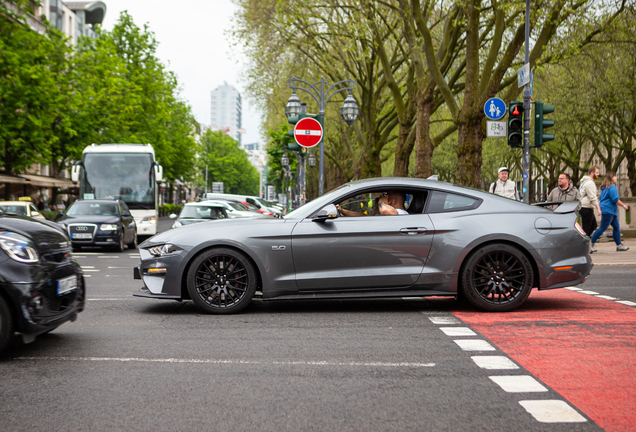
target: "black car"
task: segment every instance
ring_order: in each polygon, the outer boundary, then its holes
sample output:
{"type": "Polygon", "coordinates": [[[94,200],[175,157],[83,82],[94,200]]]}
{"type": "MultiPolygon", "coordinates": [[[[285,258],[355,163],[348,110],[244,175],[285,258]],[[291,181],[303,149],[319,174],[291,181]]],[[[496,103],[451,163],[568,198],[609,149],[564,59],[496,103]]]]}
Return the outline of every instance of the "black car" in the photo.
{"type": "Polygon", "coordinates": [[[75,321],[78,313],[84,309],[85,299],[85,285],[81,268],[72,258],[72,251],[69,239],[65,232],[52,222],[21,216],[10,215],[0,212],[0,352],[6,347],[15,332],[21,333],[23,341],[27,343],[32,342],[37,335],[51,331],[67,321],[75,321]]]}
{"type": "Polygon", "coordinates": [[[124,250],[126,244],[131,249],[137,248],[137,228],[133,216],[125,203],[120,200],[84,200],[73,203],[65,213],[61,213],[56,220],[62,225],[68,234],[75,250],[85,246],[93,246],[110,247],[120,252],[124,250]]]}

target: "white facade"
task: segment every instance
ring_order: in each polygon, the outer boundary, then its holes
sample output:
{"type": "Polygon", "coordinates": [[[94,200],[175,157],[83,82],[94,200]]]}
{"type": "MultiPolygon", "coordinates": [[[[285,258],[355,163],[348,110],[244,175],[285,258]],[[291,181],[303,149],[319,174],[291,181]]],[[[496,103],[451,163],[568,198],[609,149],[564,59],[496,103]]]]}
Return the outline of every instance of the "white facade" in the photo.
{"type": "Polygon", "coordinates": [[[211,92],[211,130],[222,130],[236,140],[241,144],[241,136],[244,131],[242,129],[242,103],[240,93],[231,85],[226,82],[211,92]]]}
{"type": "MultiPolygon", "coordinates": [[[[70,40],[74,46],[77,42],[79,37],[85,36],[95,38],[96,34],[93,29],[94,24],[102,24],[106,11],[106,5],[100,1],[77,1],[79,2],[56,0],[42,0],[41,4],[36,8],[35,15],[37,17],[44,15],[51,25],[62,31],[70,40]]],[[[39,33],[43,33],[44,26],[31,24],[39,33]]]]}

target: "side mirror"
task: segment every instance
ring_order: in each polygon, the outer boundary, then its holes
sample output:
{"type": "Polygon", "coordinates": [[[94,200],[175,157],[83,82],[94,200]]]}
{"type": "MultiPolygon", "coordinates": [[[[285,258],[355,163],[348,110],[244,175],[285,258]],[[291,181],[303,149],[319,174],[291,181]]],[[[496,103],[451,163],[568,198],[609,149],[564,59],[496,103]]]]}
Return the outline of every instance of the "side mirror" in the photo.
{"type": "Polygon", "coordinates": [[[322,221],[330,219],[338,218],[339,214],[338,210],[334,204],[329,204],[321,209],[314,217],[312,220],[315,221],[322,221]]]}
{"type": "Polygon", "coordinates": [[[173,213],[174,214],[170,214],[169,217],[171,219],[176,219],[177,217],[177,215],[173,213]]]}
{"type": "Polygon", "coordinates": [[[128,211],[124,211],[122,214],[122,216],[126,217],[130,217],[131,215],[132,214],[128,211]]]}
{"type": "Polygon", "coordinates": [[[59,210],[56,215],[54,219],[54,221],[57,221],[64,216],[64,212],[61,210],[59,210]]]}

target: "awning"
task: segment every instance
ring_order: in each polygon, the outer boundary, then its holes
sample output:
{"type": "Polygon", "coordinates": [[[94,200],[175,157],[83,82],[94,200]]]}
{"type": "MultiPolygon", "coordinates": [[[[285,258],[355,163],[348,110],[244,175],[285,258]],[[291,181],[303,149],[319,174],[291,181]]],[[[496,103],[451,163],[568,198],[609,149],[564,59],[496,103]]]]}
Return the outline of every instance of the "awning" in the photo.
{"type": "Polygon", "coordinates": [[[25,178],[6,175],[0,174],[0,183],[9,183],[20,184],[24,184],[26,183],[26,179],[25,178]]]}
{"type": "Polygon", "coordinates": [[[32,186],[46,187],[50,187],[67,188],[77,187],[78,186],[68,179],[50,177],[46,176],[41,176],[29,174],[23,174],[20,176],[29,181],[32,186]]]}

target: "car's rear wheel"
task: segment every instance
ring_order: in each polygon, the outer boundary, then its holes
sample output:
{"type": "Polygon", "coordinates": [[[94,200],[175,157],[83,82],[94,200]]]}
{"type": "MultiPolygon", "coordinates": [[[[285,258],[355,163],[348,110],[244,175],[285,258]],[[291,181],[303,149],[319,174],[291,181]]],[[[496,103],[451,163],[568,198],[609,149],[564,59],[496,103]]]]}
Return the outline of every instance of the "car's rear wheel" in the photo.
{"type": "Polygon", "coordinates": [[[508,311],[519,307],[528,297],[533,286],[534,276],[531,263],[523,252],[517,248],[507,244],[497,243],[480,247],[469,255],[464,264],[460,275],[463,295],[475,307],[484,311],[508,311]]]}
{"type": "Polygon", "coordinates": [[[248,258],[235,250],[223,248],[218,248],[203,252],[192,262],[187,275],[187,286],[190,296],[196,305],[207,313],[220,314],[226,314],[238,312],[246,307],[254,296],[257,280],[255,268],[248,258]]]}
{"type": "Polygon", "coordinates": [[[137,249],[138,243],[138,239],[136,229],[133,233],[133,239],[131,243],[128,243],[128,248],[132,250],[133,249],[137,249]]]}
{"type": "Polygon", "coordinates": [[[10,341],[13,334],[13,321],[10,309],[6,302],[2,296],[0,296],[0,353],[3,351],[10,341]]]}

